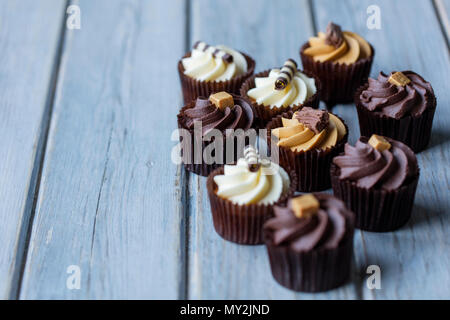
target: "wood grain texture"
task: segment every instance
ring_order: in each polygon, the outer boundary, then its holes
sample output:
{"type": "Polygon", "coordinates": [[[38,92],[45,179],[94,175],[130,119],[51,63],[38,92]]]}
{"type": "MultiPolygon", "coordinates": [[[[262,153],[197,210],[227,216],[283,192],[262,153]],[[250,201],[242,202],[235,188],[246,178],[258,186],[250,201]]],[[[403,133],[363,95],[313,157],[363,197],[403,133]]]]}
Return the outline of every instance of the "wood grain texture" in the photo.
{"type": "Polygon", "coordinates": [[[133,1],[83,0],[78,3],[82,14],[81,29],[67,31],[57,92],[38,200],[20,297],[24,299],[57,299],[175,298],[182,296],[183,268],[182,264],[183,250],[182,243],[183,183],[184,175],[171,161],[171,133],[176,127],[176,115],[181,103],[175,64],[184,51],[185,1],[133,1]],[[70,264],[81,268],[81,288],[77,290],[66,289],[67,269],[70,264]]]}
{"type": "Polygon", "coordinates": [[[35,1],[34,0],[4,2],[0,7],[0,153],[0,176],[2,182],[0,188],[0,241],[1,245],[0,256],[0,299],[15,297],[20,274],[27,233],[43,146],[43,138],[48,118],[49,103],[56,64],[64,11],[64,1],[52,0],[35,1]]]}
{"type": "MultiPolygon", "coordinates": [[[[376,54],[371,75],[376,76],[379,71],[389,72],[393,70],[413,70],[421,75],[433,85],[438,101],[431,142],[429,148],[418,155],[421,174],[412,218],[408,225],[396,232],[384,234],[361,232],[363,267],[372,264],[380,265],[382,273],[382,290],[368,290],[363,282],[362,291],[364,299],[441,299],[450,297],[450,271],[448,267],[450,260],[449,242],[450,230],[450,219],[447,213],[450,203],[448,161],[450,154],[450,131],[447,124],[450,119],[450,111],[447,107],[450,102],[450,96],[447,85],[450,62],[445,37],[442,33],[431,1],[338,1],[314,1],[314,10],[318,29],[323,30],[330,19],[342,25],[343,29],[358,32],[376,47],[376,54]],[[369,30],[366,26],[366,8],[374,3],[380,7],[382,23],[380,30],[369,30]]],[[[356,111],[352,105],[341,106],[335,109],[350,125],[350,141],[354,142],[359,135],[356,111]]],[[[364,267],[359,272],[364,273],[364,267]]]]}
{"type": "Polygon", "coordinates": [[[442,28],[447,37],[447,43],[449,46],[450,40],[450,1],[448,0],[434,0],[434,4],[438,14],[441,25],[442,28]]]}
{"type": "MultiPolygon", "coordinates": [[[[350,299],[357,297],[354,281],[340,289],[321,294],[297,294],[278,285],[272,277],[265,246],[242,246],[225,241],[216,234],[213,227],[208,197],[205,185],[207,179],[195,176],[190,181],[190,190],[192,202],[190,213],[188,281],[189,286],[188,298],[193,299],[350,299]]],[[[299,61],[298,49],[313,33],[312,21],[307,1],[285,1],[281,2],[265,1],[193,1],[192,16],[193,24],[191,38],[193,42],[199,39],[212,43],[223,43],[251,54],[257,62],[255,72],[282,65],[285,60],[291,57],[299,61]]]]}

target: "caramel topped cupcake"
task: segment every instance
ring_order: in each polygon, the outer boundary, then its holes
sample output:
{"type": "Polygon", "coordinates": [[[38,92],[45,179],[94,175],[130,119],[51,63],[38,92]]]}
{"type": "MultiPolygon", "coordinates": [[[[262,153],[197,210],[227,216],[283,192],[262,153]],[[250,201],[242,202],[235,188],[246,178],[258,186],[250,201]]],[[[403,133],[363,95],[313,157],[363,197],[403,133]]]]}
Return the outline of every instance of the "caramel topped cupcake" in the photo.
{"type": "Polygon", "coordinates": [[[361,135],[369,136],[373,133],[388,136],[401,141],[408,145],[416,152],[423,150],[429,142],[436,103],[436,99],[431,84],[423,79],[420,75],[411,71],[403,71],[401,72],[391,72],[388,76],[381,71],[377,79],[369,78],[367,83],[356,92],[355,99],[355,103],[357,107],[360,124],[361,135]]]}
{"type": "Polygon", "coordinates": [[[275,116],[290,109],[295,111],[304,105],[308,105],[317,108],[319,100],[320,82],[313,76],[298,70],[297,63],[291,59],[287,59],[282,68],[276,68],[259,73],[245,82],[241,89],[241,95],[248,98],[253,102],[253,106],[260,122],[260,126],[263,127],[275,116]]]}
{"type": "Polygon", "coordinates": [[[267,247],[273,276],[282,285],[293,290],[313,292],[329,290],[342,284],[347,280],[350,272],[351,258],[353,248],[354,214],[346,208],[342,201],[328,194],[313,193],[289,199],[287,206],[274,206],[275,217],[267,221],[264,226],[267,247]]]}
{"type": "Polygon", "coordinates": [[[252,58],[241,52],[235,50],[223,45],[212,46],[201,41],[197,41],[193,46],[192,51],[185,55],[178,63],[178,70],[181,82],[184,100],[185,105],[200,96],[208,97],[210,94],[222,91],[239,94],[239,90],[243,82],[254,73],[255,62],[252,58]]]}
{"type": "Polygon", "coordinates": [[[335,115],[325,110],[317,110],[309,107],[305,107],[295,113],[291,112],[285,113],[275,118],[267,125],[268,135],[268,148],[273,150],[272,142],[276,141],[279,153],[280,164],[289,170],[294,170],[299,178],[298,191],[305,192],[318,191],[327,189],[331,186],[329,172],[332,158],[341,152],[348,137],[348,130],[342,119],[335,115]]]}
{"type": "Polygon", "coordinates": [[[330,22],[327,27],[326,33],[321,32],[315,37],[311,37],[308,42],[303,45],[300,52],[304,70],[316,75],[320,80],[322,84],[322,88],[321,99],[331,106],[337,103],[351,102],[355,91],[367,78],[369,74],[374,54],[373,48],[366,40],[356,33],[348,31],[342,31],[339,25],[330,22]]]}
{"type": "Polygon", "coordinates": [[[376,135],[372,135],[370,139],[366,137],[361,137],[354,146],[346,143],[344,153],[334,158],[331,169],[332,183],[335,195],[342,199],[356,214],[356,226],[361,229],[372,231],[389,231],[399,228],[407,222],[411,214],[419,175],[419,169],[416,156],[410,148],[401,142],[388,138],[376,135]]]}

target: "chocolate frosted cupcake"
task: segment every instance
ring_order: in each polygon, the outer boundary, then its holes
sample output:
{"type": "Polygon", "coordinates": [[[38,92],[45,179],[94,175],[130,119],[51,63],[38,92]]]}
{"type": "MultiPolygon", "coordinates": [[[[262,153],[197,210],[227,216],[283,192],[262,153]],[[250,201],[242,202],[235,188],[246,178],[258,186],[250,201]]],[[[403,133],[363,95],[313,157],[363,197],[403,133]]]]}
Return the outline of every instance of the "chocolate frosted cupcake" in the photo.
{"type": "Polygon", "coordinates": [[[242,244],[258,244],[263,243],[263,225],[266,220],[273,216],[273,205],[285,203],[288,197],[294,193],[297,181],[295,173],[288,174],[283,168],[267,160],[261,160],[254,147],[248,146],[245,152],[245,158],[240,158],[236,165],[226,165],[212,172],[207,181],[207,187],[215,230],[223,239],[242,244]]]}
{"type": "Polygon", "coordinates": [[[247,98],[252,101],[259,128],[264,128],[269,121],[277,115],[290,110],[296,111],[303,106],[309,106],[314,108],[318,108],[321,85],[318,78],[309,73],[298,70],[296,62],[289,58],[281,69],[274,69],[261,72],[248,79],[242,86],[240,92],[242,96],[247,98]]]}
{"type": "Polygon", "coordinates": [[[178,63],[178,70],[185,104],[201,96],[207,97],[211,94],[216,92],[225,91],[230,93],[239,94],[239,90],[243,82],[253,74],[255,66],[255,61],[247,55],[222,45],[210,46],[203,42],[199,41],[194,44],[192,51],[185,55],[178,63]]]}
{"type": "MultiPolygon", "coordinates": [[[[251,141],[244,135],[252,126],[254,117],[251,105],[247,100],[239,96],[229,94],[225,92],[220,92],[210,96],[209,99],[200,97],[183,107],[180,111],[177,117],[180,131],[180,143],[182,150],[182,160],[186,169],[199,175],[206,176],[216,168],[226,163],[232,163],[236,161],[239,155],[237,151],[242,150],[243,146],[251,141]],[[233,152],[227,154],[227,144],[233,143],[233,152]]],[[[256,131],[254,135],[256,139],[256,131]]]]}
{"type": "Polygon", "coordinates": [[[299,180],[297,191],[306,192],[325,190],[331,187],[329,172],[332,158],[342,152],[348,137],[348,129],[343,120],[331,113],[324,110],[316,110],[309,107],[306,107],[294,113],[290,112],[285,113],[276,117],[267,125],[268,147],[273,152],[278,152],[279,160],[280,165],[289,170],[295,171],[299,180]],[[271,143],[276,143],[276,147],[271,143]]]}
{"type": "Polygon", "coordinates": [[[358,140],[354,147],[348,144],[345,145],[345,152],[341,155],[334,158],[331,170],[332,187],[335,195],[343,200],[346,204],[356,215],[356,227],[363,230],[381,232],[394,230],[403,226],[410,218],[419,177],[419,169],[414,152],[407,146],[401,142],[389,138],[373,135],[370,139],[362,137],[358,140]]]}
{"type": "Polygon", "coordinates": [[[387,76],[381,71],[377,79],[369,78],[367,83],[358,90],[355,95],[355,103],[357,108],[359,120],[360,130],[362,136],[369,136],[374,133],[389,137],[403,142],[412,148],[415,152],[419,152],[426,148],[430,139],[433,119],[436,107],[436,98],[433,90],[430,84],[419,75],[411,71],[405,71],[401,72],[393,72],[387,76]]]}
{"type": "Polygon", "coordinates": [[[300,54],[304,70],[316,75],[320,80],[322,84],[322,90],[320,98],[330,107],[337,103],[341,103],[352,102],[355,90],[366,81],[370,73],[374,55],[374,50],[372,46],[358,34],[348,31],[342,31],[340,26],[330,22],[327,27],[326,33],[319,32],[317,37],[311,37],[308,42],[301,47],[300,54]]]}
{"type": "Polygon", "coordinates": [[[315,193],[301,196],[289,200],[287,206],[274,206],[275,217],[267,221],[264,226],[266,244],[273,277],[283,286],[296,291],[315,292],[330,290],[343,284],[348,280],[351,269],[351,259],[353,251],[354,214],[346,208],[342,201],[328,194],[315,193]]]}

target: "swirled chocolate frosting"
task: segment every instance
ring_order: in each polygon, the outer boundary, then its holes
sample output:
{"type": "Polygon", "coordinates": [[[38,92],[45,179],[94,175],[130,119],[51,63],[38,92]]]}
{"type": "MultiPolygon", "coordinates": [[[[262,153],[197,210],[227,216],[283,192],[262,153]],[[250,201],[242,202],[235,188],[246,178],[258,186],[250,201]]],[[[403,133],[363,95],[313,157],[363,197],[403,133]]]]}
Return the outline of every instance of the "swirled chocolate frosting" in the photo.
{"type": "Polygon", "coordinates": [[[202,97],[196,99],[195,106],[184,111],[184,123],[186,128],[190,129],[194,129],[194,122],[199,121],[201,122],[203,135],[207,134],[210,130],[215,129],[219,130],[225,133],[227,129],[242,129],[246,130],[251,127],[253,120],[253,113],[252,108],[248,102],[240,97],[236,96],[233,96],[235,105],[232,107],[226,107],[223,111],[218,108],[210,101],[206,98],[202,97]]]}
{"type": "Polygon", "coordinates": [[[368,86],[360,95],[360,103],[369,110],[381,114],[397,119],[401,118],[408,115],[417,116],[422,114],[425,110],[431,99],[434,99],[434,93],[430,84],[419,75],[411,71],[403,71],[401,72],[411,80],[406,86],[398,86],[389,82],[389,78],[394,72],[387,76],[381,71],[377,79],[368,78],[368,86]]]}
{"type": "Polygon", "coordinates": [[[339,178],[355,181],[357,186],[363,188],[371,188],[373,187],[389,191],[397,189],[409,181],[411,178],[416,176],[418,172],[418,166],[416,157],[413,151],[406,145],[398,141],[385,137],[391,145],[391,148],[380,152],[369,144],[367,137],[361,137],[356,143],[354,147],[347,143],[345,146],[344,154],[333,159],[334,164],[340,168],[340,173],[339,178]]]}
{"type": "Polygon", "coordinates": [[[285,245],[298,252],[321,248],[328,249],[332,249],[338,247],[349,233],[353,232],[354,226],[354,214],[346,208],[342,201],[329,194],[315,193],[314,195],[319,202],[319,208],[316,214],[306,218],[297,218],[292,210],[291,201],[288,201],[287,207],[274,206],[274,211],[275,217],[267,221],[264,226],[265,232],[274,245],[285,245]]]}

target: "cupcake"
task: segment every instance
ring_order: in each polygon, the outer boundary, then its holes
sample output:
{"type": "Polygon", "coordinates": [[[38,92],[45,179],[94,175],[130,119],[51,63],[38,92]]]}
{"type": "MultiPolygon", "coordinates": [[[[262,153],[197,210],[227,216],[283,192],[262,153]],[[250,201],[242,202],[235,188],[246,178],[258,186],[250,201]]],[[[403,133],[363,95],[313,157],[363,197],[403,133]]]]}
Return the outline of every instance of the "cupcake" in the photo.
{"type": "Polygon", "coordinates": [[[247,55],[222,45],[210,46],[203,42],[199,41],[194,44],[192,51],[186,54],[178,63],[178,70],[183,93],[184,103],[186,104],[201,96],[207,97],[213,93],[224,91],[235,94],[239,94],[239,90],[243,82],[253,74],[255,66],[255,61],[247,55]]]}
{"type": "Polygon", "coordinates": [[[319,99],[319,94],[321,86],[318,78],[309,73],[298,70],[296,61],[288,59],[281,69],[276,69],[267,70],[257,74],[245,81],[240,90],[241,95],[252,101],[259,128],[264,128],[269,121],[274,117],[284,112],[291,110],[295,111],[305,105],[318,109],[319,99]]]}
{"type": "Polygon", "coordinates": [[[300,54],[304,70],[316,75],[320,79],[322,86],[322,90],[320,98],[330,107],[337,103],[343,103],[352,102],[354,93],[367,79],[369,75],[374,55],[374,50],[372,46],[358,34],[348,31],[342,31],[340,26],[330,22],[327,27],[326,33],[319,32],[317,37],[311,37],[308,42],[301,47],[300,54]]]}
{"type": "MultiPolygon", "coordinates": [[[[180,131],[180,144],[182,151],[182,162],[187,170],[203,176],[206,176],[216,168],[226,163],[232,163],[236,161],[238,157],[237,150],[242,150],[243,146],[249,143],[249,138],[246,134],[252,126],[254,117],[252,106],[247,100],[239,96],[222,92],[212,94],[209,98],[199,97],[182,108],[177,116],[178,124],[180,131]],[[233,148],[230,153],[230,148],[226,148],[232,143],[233,148]]],[[[254,135],[256,140],[256,131],[254,135]]]]}
{"type": "Polygon", "coordinates": [[[346,203],[347,207],[351,209],[356,215],[356,227],[363,230],[378,232],[383,232],[395,230],[403,226],[410,218],[413,206],[415,194],[419,178],[419,169],[414,152],[407,146],[401,142],[381,136],[372,135],[370,139],[366,137],[360,137],[354,147],[346,143],[344,153],[334,158],[331,170],[332,187],[335,195],[346,203]]]}
{"type": "Polygon", "coordinates": [[[367,83],[358,89],[355,95],[355,103],[357,107],[361,136],[369,136],[374,133],[392,138],[401,141],[409,146],[415,152],[419,152],[426,148],[430,139],[433,119],[436,107],[436,98],[430,84],[419,75],[411,71],[404,71],[400,72],[393,72],[386,76],[382,71],[376,79],[369,78],[367,83]]]}
{"type": "Polygon", "coordinates": [[[267,126],[267,138],[268,148],[274,152],[278,152],[279,160],[280,165],[289,170],[295,171],[299,180],[297,191],[306,192],[325,190],[331,187],[329,172],[332,158],[342,152],[348,137],[348,129],[342,119],[335,115],[325,110],[317,110],[309,107],[305,107],[295,113],[291,111],[278,116],[271,121],[267,126]]]}
{"type": "Polygon", "coordinates": [[[236,164],[219,168],[210,174],[207,180],[207,188],[210,201],[213,221],[216,232],[223,238],[236,243],[253,245],[264,243],[263,230],[263,225],[266,220],[273,216],[273,205],[285,203],[288,197],[294,193],[297,181],[295,173],[287,173],[283,168],[268,160],[261,160],[253,146],[248,146],[245,152],[245,157],[238,160],[236,164]]]}
{"type": "Polygon", "coordinates": [[[269,219],[264,226],[265,238],[272,274],[276,281],[283,286],[295,291],[312,292],[326,291],[337,287],[343,284],[348,280],[351,269],[351,260],[353,252],[354,214],[346,208],[342,201],[329,194],[315,193],[289,199],[287,206],[274,206],[274,218],[269,219]]]}

